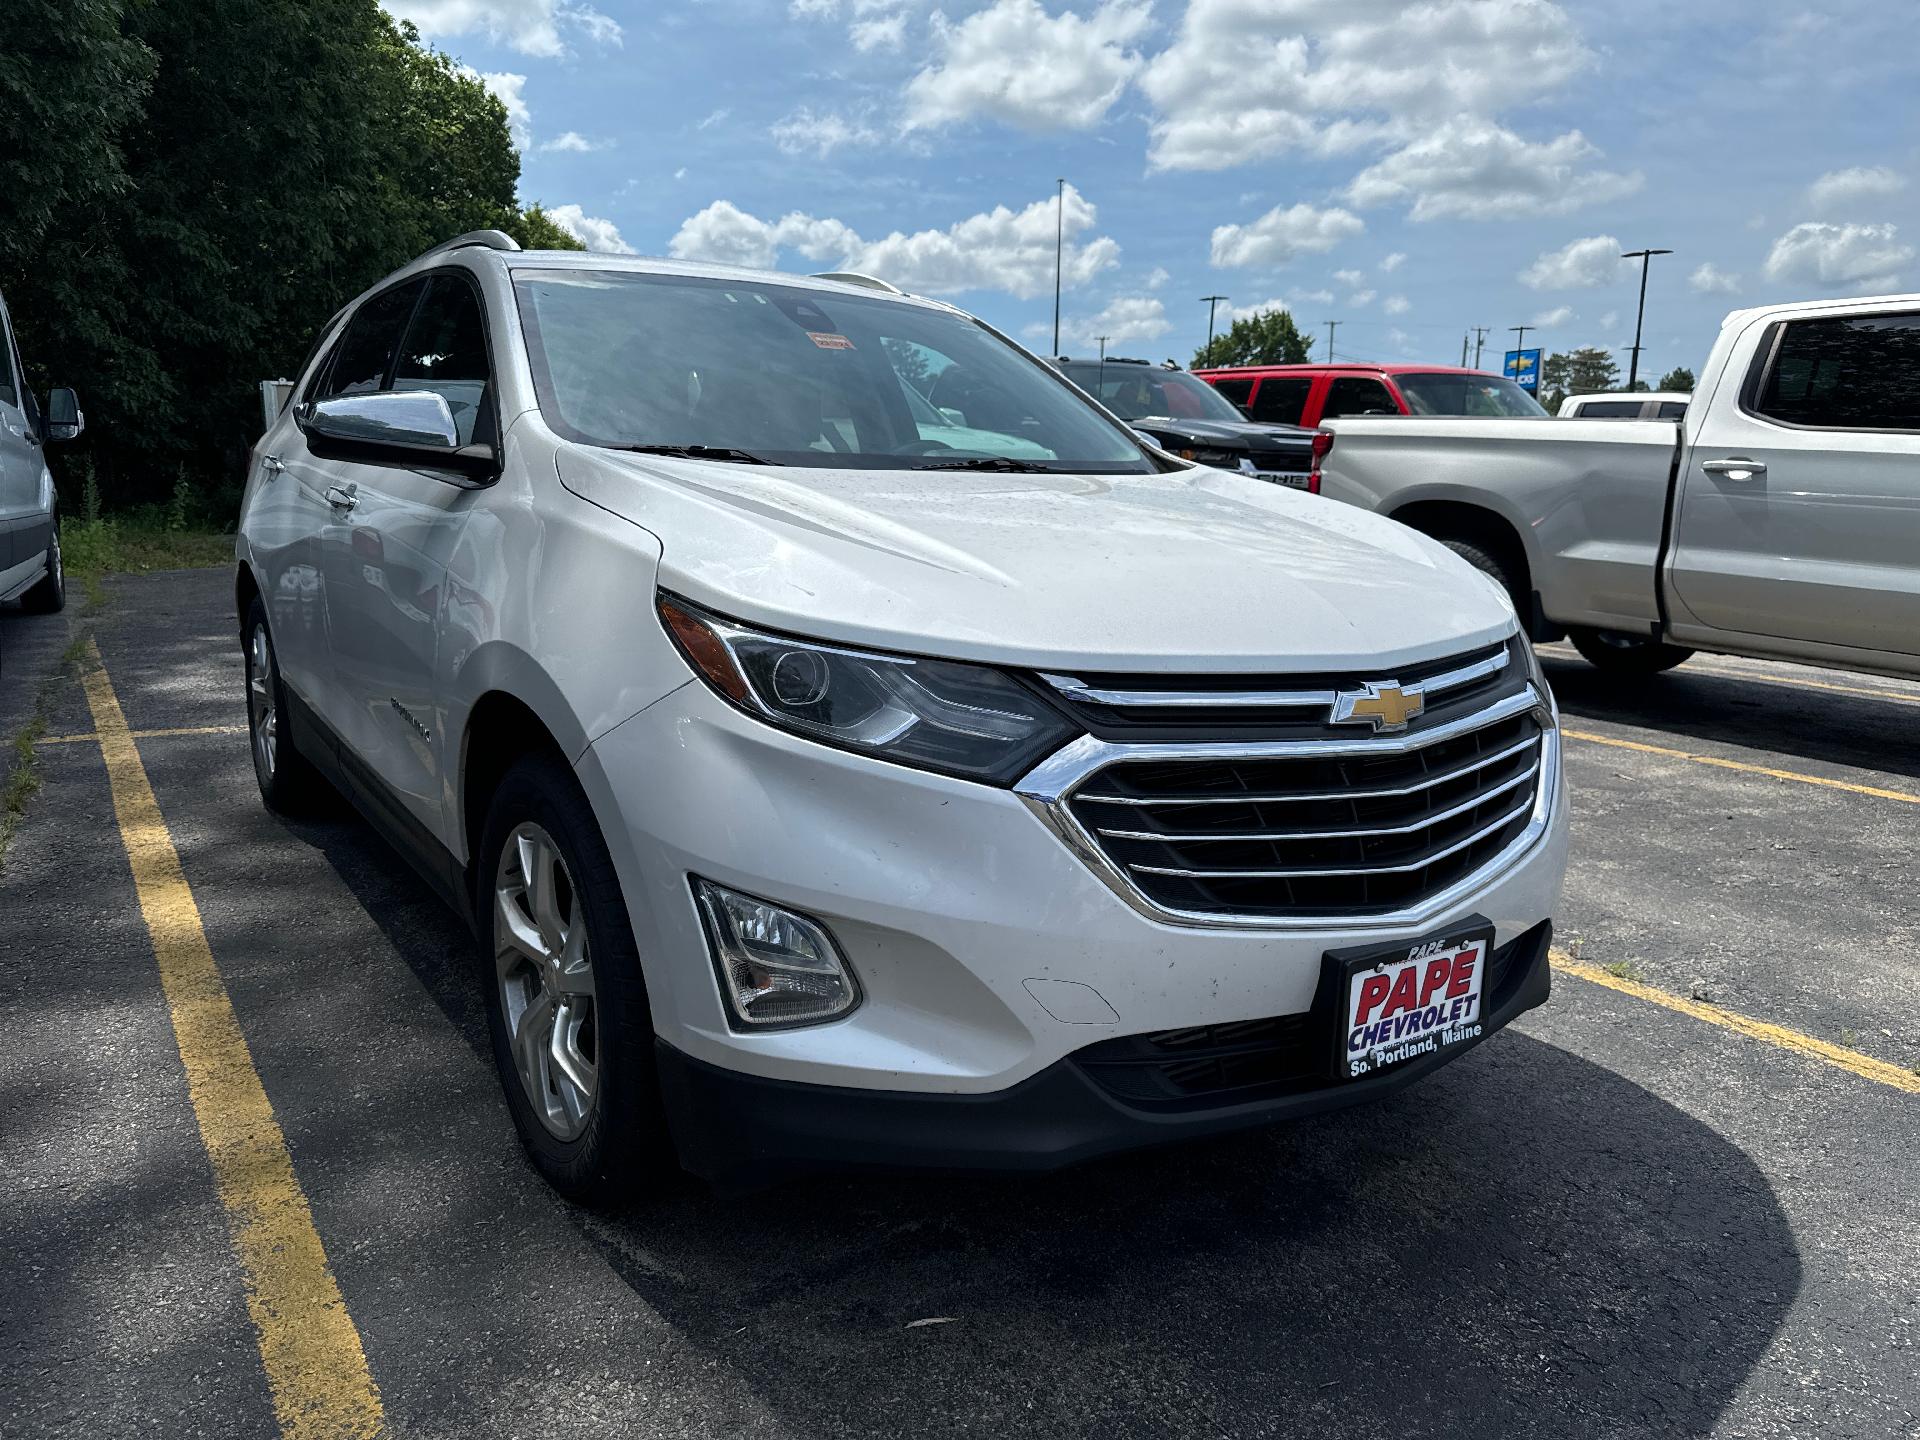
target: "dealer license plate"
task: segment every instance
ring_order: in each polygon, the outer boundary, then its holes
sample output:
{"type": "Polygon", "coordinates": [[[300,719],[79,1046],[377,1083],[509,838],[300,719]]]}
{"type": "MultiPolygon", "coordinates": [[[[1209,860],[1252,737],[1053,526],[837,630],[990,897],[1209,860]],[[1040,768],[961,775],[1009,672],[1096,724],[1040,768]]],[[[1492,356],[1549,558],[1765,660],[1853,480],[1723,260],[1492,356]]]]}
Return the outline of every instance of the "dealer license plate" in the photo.
{"type": "Polygon", "coordinates": [[[1365,951],[1330,952],[1326,958],[1327,978],[1339,1005],[1334,1073],[1341,1078],[1357,1078],[1477,1039],[1483,1032],[1483,999],[1485,975],[1494,940],[1492,927],[1480,921],[1435,937],[1365,951]]]}

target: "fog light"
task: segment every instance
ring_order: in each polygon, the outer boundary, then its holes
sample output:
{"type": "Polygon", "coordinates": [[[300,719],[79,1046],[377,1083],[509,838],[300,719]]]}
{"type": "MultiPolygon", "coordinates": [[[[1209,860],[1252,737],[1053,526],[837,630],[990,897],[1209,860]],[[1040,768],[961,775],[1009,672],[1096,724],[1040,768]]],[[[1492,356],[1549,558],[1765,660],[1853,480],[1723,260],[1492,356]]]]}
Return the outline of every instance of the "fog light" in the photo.
{"type": "Polygon", "coordinates": [[[763,1029],[818,1023],[847,1014],[859,1000],[857,983],[828,932],[816,920],[696,877],[692,880],[723,995],[738,1028],[763,1029]]]}

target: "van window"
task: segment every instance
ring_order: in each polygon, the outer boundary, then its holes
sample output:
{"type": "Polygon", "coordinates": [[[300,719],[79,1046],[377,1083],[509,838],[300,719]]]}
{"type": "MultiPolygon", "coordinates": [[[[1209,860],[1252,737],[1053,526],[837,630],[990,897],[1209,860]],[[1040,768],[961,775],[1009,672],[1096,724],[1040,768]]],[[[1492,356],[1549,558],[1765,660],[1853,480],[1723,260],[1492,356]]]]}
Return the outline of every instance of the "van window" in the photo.
{"type": "Polygon", "coordinates": [[[1357,416],[1372,412],[1399,414],[1399,409],[1384,385],[1379,380],[1363,376],[1339,376],[1330,384],[1322,411],[1322,420],[1343,416],[1357,416]]]}
{"type": "Polygon", "coordinates": [[[1294,425],[1299,425],[1312,385],[1311,376],[1268,376],[1260,382],[1251,411],[1251,418],[1259,422],[1294,425]]]}
{"type": "Polygon", "coordinates": [[[1762,415],[1792,424],[1811,427],[1880,430],[1920,430],[1920,313],[1821,318],[1787,323],[1755,409],[1762,415]]]}

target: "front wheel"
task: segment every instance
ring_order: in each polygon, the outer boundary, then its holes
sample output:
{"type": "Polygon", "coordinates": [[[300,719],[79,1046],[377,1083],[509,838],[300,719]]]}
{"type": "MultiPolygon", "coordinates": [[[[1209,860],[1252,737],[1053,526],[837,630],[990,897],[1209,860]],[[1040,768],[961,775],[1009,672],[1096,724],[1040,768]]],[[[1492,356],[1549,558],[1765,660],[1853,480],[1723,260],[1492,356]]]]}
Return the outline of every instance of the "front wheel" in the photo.
{"type": "Polygon", "coordinates": [[[535,1166],[559,1192],[580,1202],[604,1203],[665,1186],[677,1175],[658,1094],[653,1028],[635,940],[611,858],[583,792],[569,770],[556,759],[532,755],[513,766],[501,781],[489,808],[475,872],[478,928],[486,950],[485,982],[494,1054],[515,1126],[535,1166]]]}
{"type": "Polygon", "coordinates": [[[1591,663],[1603,670],[1618,674],[1647,676],[1660,673],[1680,665],[1694,653],[1691,649],[1672,645],[1643,636],[1605,630],[1576,628],[1570,631],[1570,639],[1580,654],[1591,663]]]}
{"type": "Polygon", "coordinates": [[[327,787],[324,778],[295,746],[288,729],[286,696],[263,602],[256,596],[249,605],[246,621],[244,653],[250,747],[259,791],[268,808],[279,814],[297,816],[310,812],[327,787]]]}
{"type": "Polygon", "coordinates": [[[56,512],[46,554],[47,574],[21,596],[22,607],[30,613],[45,614],[57,613],[65,607],[65,579],[59,520],[56,512]]]}

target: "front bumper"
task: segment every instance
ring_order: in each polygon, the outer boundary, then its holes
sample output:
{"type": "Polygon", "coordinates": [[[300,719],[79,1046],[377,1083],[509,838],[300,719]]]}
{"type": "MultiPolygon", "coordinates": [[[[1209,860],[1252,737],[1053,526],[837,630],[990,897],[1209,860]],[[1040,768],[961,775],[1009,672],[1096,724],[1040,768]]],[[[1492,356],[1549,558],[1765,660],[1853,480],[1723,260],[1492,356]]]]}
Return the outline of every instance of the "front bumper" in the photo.
{"type": "MultiPolygon", "coordinates": [[[[818,1136],[844,1162],[871,1139],[877,1156],[893,1153],[877,1115],[910,1096],[962,1115],[1005,1116],[1041,1093],[1057,1116],[1024,1141],[1000,1119],[972,1120],[939,1143],[950,1164],[1009,1145],[1053,1165],[1164,1133],[1197,1133],[1360,1098],[1429,1069],[1420,1062],[1325,1098],[1297,1095],[1260,1102],[1252,1116],[1134,1118],[1087,1088],[1068,1058],[1116,1037],[1301,1014],[1312,1008],[1326,950],[1425,937],[1476,913],[1492,923],[1499,947],[1535,930],[1554,913],[1567,857],[1565,783],[1556,770],[1548,824],[1526,852],[1419,922],[1346,922],[1304,927],[1203,927],[1141,912],[1100,876],[1018,794],[836,751],[751,720],[693,681],[594,741],[576,763],[623,882],[680,1130],[696,1153],[707,1142],[683,1117],[726,1115],[724,1129],[812,1132],[802,1113],[815,1102],[844,1116],[844,1134],[818,1136]],[[693,874],[811,915],[830,930],[858,976],[864,1002],[846,1017],[816,1027],[746,1034],[729,1027],[689,884],[693,874]]],[[[786,1141],[760,1147],[780,1161],[786,1141]]]]}
{"type": "MultiPolygon", "coordinates": [[[[1203,1138],[1362,1103],[1396,1091],[1451,1060],[1550,996],[1550,924],[1543,923],[1503,948],[1501,977],[1490,995],[1484,1034],[1472,1042],[1355,1081],[1333,1081],[1321,1073],[1233,1088],[1185,1105],[1149,1107],[1128,1102],[1101,1080],[1100,1044],[1061,1060],[1007,1090],[980,1096],[852,1089],[764,1079],[695,1060],[660,1040],[657,1050],[662,1085],[681,1162],[692,1172],[721,1187],[746,1188],[814,1172],[839,1169],[1039,1172],[1068,1166],[1108,1153],[1203,1138]]],[[[1326,1053],[1325,1037],[1316,1031],[1300,1039],[1315,1058],[1326,1053]]]]}

